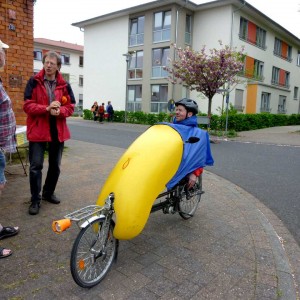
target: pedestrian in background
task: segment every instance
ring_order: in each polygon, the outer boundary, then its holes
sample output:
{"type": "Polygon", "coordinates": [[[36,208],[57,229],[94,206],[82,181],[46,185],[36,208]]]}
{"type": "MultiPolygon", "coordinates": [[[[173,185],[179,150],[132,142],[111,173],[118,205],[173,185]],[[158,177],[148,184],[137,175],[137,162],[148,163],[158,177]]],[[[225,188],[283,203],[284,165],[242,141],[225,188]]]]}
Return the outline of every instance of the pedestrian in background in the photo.
{"type": "Polygon", "coordinates": [[[91,112],[93,113],[93,117],[94,121],[97,121],[98,115],[98,105],[97,101],[95,101],[91,108],[91,112]]]}
{"type": "Polygon", "coordinates": [[[108,104],[106,108],[106,111],[108,115],[108,121],[112,121],[111,122],[113,121],[113,117],[114,113],[113,107],[110,100],[109,102],[108,100],[108,104]]]}
{"type": "MultiPolygon", "coordinates": [[[[16,122],[14,113],[12,109],[12,105],[11,101],[2,84],[2,81],[0,77],[0,198],[6,183],[5,173],[6,161],[5,152],[12,153],[16,152],[16,140],[15,136],[16,126],[16,122]]],[[[9,237],[16,235],[19,231],[19,227],[15,227],[7,226],[5,227],[0,224],[0,240],[9,237]]],[[[5,65],[5,54],[4,49],[10,47],[4,43],[0,40],[0,68],[3,68],[5,65]]],[[[0,247],[0,259],[10,256],[12,254],[12,250],[7,248],[0,247]]]]}
{"type": "Polygon", "coordinates": [[[65,119],[74,113],[75,100],[74,95],[70,85],[63,77],[59,70],[61,67],[61,57],[55,51],[49,51],[42,57],[43,69],[37,74],[29,79],[25,88],[23,109],[27,115],[27,138],[29,142],[30,179],[31,203],[28,214],[35,215],[39,213],[41,198],[53,204],[59,204],[60,200],[54,193],[59,178],[61,161],[64,145],[64,141],[70,139],[70,132],[65,119]],[[44,153],[48,148],[48,169],[46,179],[42,189],[42,173],[44,158],[44,153]],[[40,194],[42,190],[42,197],[40,194]]]}
{"type": "Polygon", "coordinates": [[[104,103],[103,103],[99,106],[98,110],[99,120],[100,123],[103,123],[104,118],[105,108],[104,103]]]}

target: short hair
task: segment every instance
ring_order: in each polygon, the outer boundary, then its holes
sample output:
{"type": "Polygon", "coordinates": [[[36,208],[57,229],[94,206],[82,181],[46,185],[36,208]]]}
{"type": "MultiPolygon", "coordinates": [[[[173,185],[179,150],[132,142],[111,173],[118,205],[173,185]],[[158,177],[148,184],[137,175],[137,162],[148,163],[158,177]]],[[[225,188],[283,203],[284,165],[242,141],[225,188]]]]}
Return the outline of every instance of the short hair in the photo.
{"type": "Polygon", "coordinates": [[[48,57],[53,58],[55,57],[57,60],[57,65],[59,70],[61,67],[62,62],[61,57],[57,52],[53,51],[48,51],[48,52],[44,54],[42,61],[43,65],[45,63],[45,59],[48,57]]]}

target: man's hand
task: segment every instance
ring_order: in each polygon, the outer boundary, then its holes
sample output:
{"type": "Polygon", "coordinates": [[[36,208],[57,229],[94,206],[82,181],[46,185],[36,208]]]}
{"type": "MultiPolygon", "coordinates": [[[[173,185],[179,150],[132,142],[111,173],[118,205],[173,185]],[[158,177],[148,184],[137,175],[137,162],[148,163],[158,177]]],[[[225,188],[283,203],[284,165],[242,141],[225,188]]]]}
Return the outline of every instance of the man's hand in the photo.
{"type": "Polygon", "coordinates": [[[58,116],[60,113],[60,108],[51,108],[50,113],[50,114],[54,116],[58,116]]]}
{"type": "Polygon", "coordinates": [[[61,104],[60,102],[55,100],[56,101],[52,101],[48,107],[47,106],[46,110],[51,113],[50,114],[54,116],[58,116],[60,113],[60,108],[61,104]]]}

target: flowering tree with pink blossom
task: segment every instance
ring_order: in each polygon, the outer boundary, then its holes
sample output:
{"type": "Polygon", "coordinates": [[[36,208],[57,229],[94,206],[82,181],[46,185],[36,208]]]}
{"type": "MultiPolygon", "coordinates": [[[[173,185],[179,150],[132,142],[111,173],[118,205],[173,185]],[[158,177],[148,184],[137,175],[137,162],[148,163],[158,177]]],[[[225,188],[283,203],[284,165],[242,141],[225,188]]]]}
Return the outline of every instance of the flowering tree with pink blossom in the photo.
{"type": "MultiPolygon", "coordinates": [[[[205,45],[200,51],[194,51],[188,47],[184,49],[178,48],[174,45],[177,57],[174,61],[170,60],[170,65],[164,68],[170,73],[169,79],[173,84],[177,83],[187,85],[190,90],[195,90],[204,94],[208,99],[208,116],[211,116],[212,97],[217,93],[217,90],[223,87],[226,82],[229,86],[239,82],[239,81],[236,75],[243,69],[244,63],[244,59],[243,48],[239,51],[228,46],[220,49],[210,49],[209,51],[210,55],[207,54],[205,45]]],[[[222,46],[222,44],[219,40],[220,46],[222,46]]]]}

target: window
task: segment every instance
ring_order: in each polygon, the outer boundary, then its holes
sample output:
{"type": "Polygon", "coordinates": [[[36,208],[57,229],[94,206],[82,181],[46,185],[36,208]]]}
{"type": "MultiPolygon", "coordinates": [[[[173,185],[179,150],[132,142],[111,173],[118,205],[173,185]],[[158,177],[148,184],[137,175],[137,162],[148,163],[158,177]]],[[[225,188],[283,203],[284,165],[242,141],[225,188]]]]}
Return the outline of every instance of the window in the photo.
{"type": "Polygon", "coordinates": [[[70,74],[66,73],[61,73],[64,79],[68,82],[69,82],[70,78],[70,74]]]}
{"type": "Polygon", "coordinates": [[[236,89],[235,93],[234,108],[238,111],[244,112],[243,111],[244,108],[243,103],[243,97],[244,91],[240,89],[236,89]]]}
{"type": "Polygon", "coordinates": [[[153,49],[152,52],[152,77],[155,78],[163,78],[168,76],[168,72],[162,68],[167,65],[167,60],[169,56],[170,50],[169,48],[159,48],[157,49],[153,49]]]}
{"type": "Polygon", "coordinates": [[[82,109],[83,105],[83,94],[79,94],[78,103],[78,105],[76,105],[82,109]]]}
{"type": "Polygon", "coordinates": [[[192,29],[192,17],[190,15],[186,15],[186,19],[185,34],[185,42],[186,44],[191,45],[192,29]]]}
{"type": "Polygon", "coordinates": [[[286,113],[286,96],[284,96],[280,95],[279,98],[278,109],[278,113],[286,113]]]}
{"type": "Polygon", "coordinates": [[[68,54],[64,54],[62,53],[61,55],[62,65],[69,65],[70,63],[70,55],[68,54]]]}
{"type": "Polygon", "coordinates": [[[34,69],[34,73],[32,74],[37,75],[38,74],[40,70],[38,69],[34,69]]]}
{"type": "Polygon", "coordinates": [[[141,45],[144,44],[144,27],[145,17],[143,16],[136,18],[130,20],[130,29],[129,42],[129,46],[141,45]]]}
{"type": "Polygon", "coordinates": [[[294,92],[293,99],[296,100],[298,99],[298,96],[299,88],[295,86],[294,88],[294,92]]]}
{"type": "Polygon", "coordinates": [[[274,85],[283,86],[281,87],[289,88],[290,74],[290,73],[282,69],[276,68],[278,67],[273,67],[272,72],[272,79],[271,83],[274,85]]]}
{"type": "Polygon", "coordinates": [[[271,94],[270,93],[262,92],[261,97],[261,106],[260,111],[263,112],[269,112],[271,111],[270,106],[270,98],[271,94]]]}
{"type": "Polygon", "coordinates": [[[83,56],[79,56],[79,67],[83,67],[84,60],[83,56]]]}
{"type": "Polygon", "coordinates": [[[154,24],[153,41],[155,42],[168,41],[170,40],[171,32],[171,11],[168,11],[164,12],[159,12],[154,14],[154,24]]]}
{"type": "Polygon", "coordinates": [[[246,19],[241,17],[240,20],[240,26],[239,37],[244,40],[259,47],[263,49],[266,49],[266,31],[255,24],[246,19]]]}
{"type": "Polygon", "coordinates": [[[292,61],[292,47],[286,43],[277,38],[275,38],[274,47],[274,55],[278,56],[288,61],[292,61]]]}
{"type": "Polygon", "coordinates": [[[151,88],[151,112],[156,113],[164,112],[166,113],[167,112],[168,98],[168,86],[166,85],[152,85],[151,88]]]}
{"type": "Polygon", "coordinates": [[[297,66],[300,66],[300,50],[298,50],[297,61],[297,66]]]}
{"type": "Polygon", "coordinates": [[[252,78],[256,80],[260,80],[260,81],[264,79],[263,74],[264,66],[264,62],[260,61],[249,56],[246,56],[243,73],[243,75],[249,78],[252,78]]]}
{"type": "Polygon", "coordinates": [[[79,75],[79,86],[83,86],[83,76],[81,75],[79,75]]]}
{"type": "Polygon", "coordinates": [[[134,112],[137,111],[141,111],[142,105],[141,107],[142,97],[142,85],[132,85],[128,86],[128,97],[127,110],[130,111],[134,112]]]}
{"type": "Polygon", "coordinates": [[[128,70],[128,78],[131,79],[139,79],[143,78],[143,51],[136,51],[136,52],[132,54],[128,70]]]}
{"type": "Polygon", "coordinates": [[[34,60],[42,61],[42,51],[40,50],[34,49],[34,60]]]}

